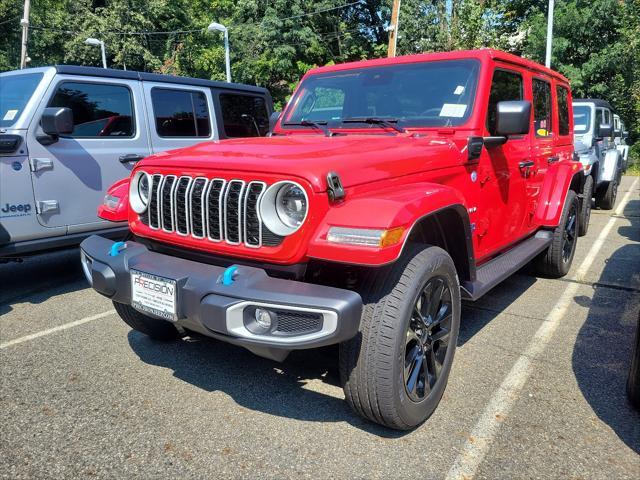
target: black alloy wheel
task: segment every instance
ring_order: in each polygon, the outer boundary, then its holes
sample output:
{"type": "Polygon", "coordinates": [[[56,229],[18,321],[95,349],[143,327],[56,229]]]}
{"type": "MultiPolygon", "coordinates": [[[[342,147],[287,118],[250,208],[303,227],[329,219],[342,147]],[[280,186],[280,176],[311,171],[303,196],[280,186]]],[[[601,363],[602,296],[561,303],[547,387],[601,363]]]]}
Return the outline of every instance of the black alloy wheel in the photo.
{"type": "Polygon", "coordinates": [[[572,204],[566,219],[563,235],[562,254],[563,262],[567,263],[571,260],[576,241],[577,233],[577,209],[575,204],[572,204]]]}
{"type": "Polygon", "coordinates": [[[414,305],[407,330],[404,357],[404,384],[408,397],[415,402],[421,402],[430,394],[439,378],[442,370],[451,338],[452,304],[451,293],[444,278],[440,277],[432,277],[426,284],[418,296],[414,305]]]}

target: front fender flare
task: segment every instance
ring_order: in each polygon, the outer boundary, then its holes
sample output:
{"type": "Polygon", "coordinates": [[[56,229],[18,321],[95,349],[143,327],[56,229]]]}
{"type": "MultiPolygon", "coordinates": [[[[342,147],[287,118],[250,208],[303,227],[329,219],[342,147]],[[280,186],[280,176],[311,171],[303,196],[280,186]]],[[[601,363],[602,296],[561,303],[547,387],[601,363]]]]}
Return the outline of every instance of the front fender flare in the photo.
{"type": "Polygon", "coordinates": [[[348,197],[344,202],[331,206],[313,236],[306,254],[311,258],[342,263],[375,266],[379,266],[394,262],[400,257],[406,241],[415,225],[427,216],[448,208],[467,214],[466,201],[459,191],[442,185],[425,182],[408,185],[400,185],[348,197]],[[400,242],[392,246],[382,248],[332,243],[327,241],[327,233],[332,226],[386,230],[399,227],[405,228],[400,242]]]}

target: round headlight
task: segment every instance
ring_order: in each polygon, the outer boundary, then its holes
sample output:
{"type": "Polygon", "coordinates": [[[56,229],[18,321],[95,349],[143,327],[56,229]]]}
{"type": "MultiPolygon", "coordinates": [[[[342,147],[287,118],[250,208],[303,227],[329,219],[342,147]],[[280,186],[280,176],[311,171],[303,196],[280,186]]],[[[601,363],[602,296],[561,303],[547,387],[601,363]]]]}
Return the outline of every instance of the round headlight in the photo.
{"type": "Polygon", "coordinates": [[[137,171],[130,180],[129,191],[129,202],[131,207],[136,213],[141,214],[146,211],[149,199],[149,195],[152,180],[149,174],[143,171],[137,171]]]}
{"type": "Polygon", "coordinates": [[[260,203],[260,215],[263,222],[268,229],[273,233],[277,235],[284,236],[290,235],[297,231],[303,224],[308,213],[309,204],[307,195],[303,187],[296,183],[287,181],[272,184],[265,192],[261,198],[260,203]]]}
{"type": "Polygon", "coordinates": [[[140,198],[145,205],[149,204],[148,203],[149,195],[149,179],[148,175],[142,175],[138,183],[138,191],[140,198]]]}
{"type": "Polygon", "coordinates": [[[306,196],[302,188],[294,184],[288,184],[280,188],[276,196],[276,211],[281,221],[291,228],[297,229],[302,223],[305,218],[307,211],[307,201],[306,196]]]}

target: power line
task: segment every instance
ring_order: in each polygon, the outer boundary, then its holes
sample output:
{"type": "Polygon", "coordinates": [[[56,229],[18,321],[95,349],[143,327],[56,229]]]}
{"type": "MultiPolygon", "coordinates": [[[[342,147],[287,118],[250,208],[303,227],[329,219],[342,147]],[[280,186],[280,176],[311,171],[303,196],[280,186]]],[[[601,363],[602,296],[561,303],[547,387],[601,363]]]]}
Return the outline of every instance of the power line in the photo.
{"type": "MultiPolygon", "coordinates": [[[[136,31],[132,32],[114,31],[101,31],[95,32],[95,35],[110,34],[121,35],[125,36],[132,35],[168,35],[179,34],[202,33],[206,32],[206,28],[200,28],[198,29],[167,31],[136,31]]],[[[305,17],[342,9],[359,4],[363,3],[364,0],[358,0],[343,5],[327,8],[301,14],[272,19],[276,21],[283,21],[305,17]]],[[[38,30],[47,31],[59,33],[79,35],[83,32],[50,28],[48,27],[31,25],[30,28],[38,30]]],[[[249,22],[237,25],[228,26],[229,30],[237,28],[242,28],[248,25],[261,25],[265,19],[260,22],[249,22]]]]}
{"type": "Polygon", "coordinates": [[[18,20],[22,18],[22,16],[20,15],[0,22],[0,25],[4,25],[4,24],[12,22],[18,20]]]}

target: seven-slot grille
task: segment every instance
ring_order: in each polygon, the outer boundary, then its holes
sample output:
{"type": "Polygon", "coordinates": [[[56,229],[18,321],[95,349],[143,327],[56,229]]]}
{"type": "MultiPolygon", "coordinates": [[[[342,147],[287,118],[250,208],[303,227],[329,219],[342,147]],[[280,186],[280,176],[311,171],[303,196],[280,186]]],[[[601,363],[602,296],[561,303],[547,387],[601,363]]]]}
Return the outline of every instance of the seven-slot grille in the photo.
{"type": "Polygon", "coordinates": [[[250,247],[278,246],[284,238],[274,234],[263,225],[258,212],[259,201],[267,186],[264,182],[256,181],[246,182],[242,180],[209,179],[202,177],[178,176],[154,174],[149,194],[149,206],[147,212],[140,216],[140,220],[151,228],[201,239],[206,238],[214,242],[224,242],[236,245],[243,244],[250,247]]]}

